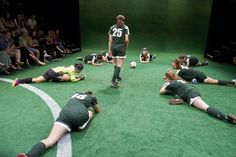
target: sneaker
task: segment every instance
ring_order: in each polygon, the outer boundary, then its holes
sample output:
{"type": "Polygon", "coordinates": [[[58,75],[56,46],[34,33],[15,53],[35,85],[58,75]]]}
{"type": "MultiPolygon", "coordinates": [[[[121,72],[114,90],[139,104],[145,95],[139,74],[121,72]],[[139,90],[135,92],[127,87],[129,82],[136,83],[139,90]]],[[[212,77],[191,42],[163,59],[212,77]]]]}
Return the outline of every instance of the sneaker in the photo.
{"type": "Polygon", "coordinates": [[[12,87],[18,86],[20,83],[20,82],[17,77],[12,83],[12,87]]]}
{"type": "Polygon", "coordinates": [[[80,80],[85,80],[86,76],[87,75],[82,75],[78,77],[80,80]]]}
{"type": "Polygon", "coordinates": [[[110,85],[115,88],[118,88],[119,86],[117,82],[111,82],[110,85]]]}
{"type": "Polygon", "coordinates": [[[17,154],[17,157],[26,157],[28,156],[24,153],[21,153],[17,154]]]}
{"type": "Polygon", "coordinates": [[[83,61],[83,57],[78,57],[75,59],[83,61]]]}
{"type": "Polygon", "coordinates": [[[169,104],[174,105],[179,105],[184,103],[183,99],[170,99],[169,102],[169,104]]]}
{"type": "Polygon", "coordinates": [[[232,82],[234,82],[235,86],[236,84],[236,79],[233,79],[232,82]]]}
{"type": "Polygon", "coordinates": [[[155,53],[152,58],[153,59],[157,58],[156,57],[155,53]]]}
{"type": "Polygon", "coordinates": [[[208,61],[203,61],[205,62],[201,64],[204,66],[209,64],[209,62],[208,61]]]}
{"type": "Polygon", "coordinates": [[[122,78],[120,77],[115,80],[119,83],[120,81],[121,83],[122,78]]]}
{"type": "Polygon", "coordinates": [[[236,124],[236,116],[232,115],[233,114],[228,114],[227,117],[228,122],[234,124],[236,124]]]}

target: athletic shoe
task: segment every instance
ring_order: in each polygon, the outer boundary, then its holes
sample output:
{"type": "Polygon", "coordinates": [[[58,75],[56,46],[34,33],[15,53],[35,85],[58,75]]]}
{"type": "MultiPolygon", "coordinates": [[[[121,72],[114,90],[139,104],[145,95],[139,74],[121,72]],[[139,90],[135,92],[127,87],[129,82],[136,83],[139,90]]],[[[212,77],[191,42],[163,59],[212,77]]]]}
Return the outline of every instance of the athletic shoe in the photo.
{"type": "Polygon", "coordinates": [[[236,116],[232,115],[233,114],[228,114],[227,117],[228,122],[234,124],[236,124],[236,116]]]}
{"type": "Polygon", "coordinates": [[[157,58],[156,57],[155,53],[152,58],[153,59],[157,58]]]}
{"type": "Polygon", "coordinates": [[[117,83],[121,82],[122,78],[120,77],[116,79],[116,82],[119,82],[117,83]]]}
{"type": "Polygon", "coordinates": [[[110,85],[115,88],[118,88],[119,86],[117,82],[111,82],[110,85]]]}
{"type": "Polygon", "coordinates": [[[201,64],[204,66],[209,64],[209,62],[208,61],[203,61],[205,62],[201,64]]]}
{"type": "Polygon", "coordinates": [[[18,86],[20,83],[20,82],[17,77],[12,83],[12,87],[18,86]]]}
{"type": "Polygon", "coordinates": [[[236,79],[233,79],[232,82],[234,82],[235,86],[236,84],[236,79]]]}
{"type": "Polygon", "coordinates": [[[87,75],[82,75],[78,77],[80,80],[85,80],[86,76],[87,75]]]}
{"type": "Polygon", "coordinates": [[[28,156],[24,153],[21,153],[17,154],[17,157],[26,157],[28,156]]]}
{"type": "Polygon", "coordinates": [[[169,102],[169,104],[174,105],[179,105],[184,103],[183,99],[170,99],[169,102]]]}
{"type": "Polygon", "coordinates": [[[75,59],[82,61],[83,61],[83,57],[78,57],[75,59]]]}

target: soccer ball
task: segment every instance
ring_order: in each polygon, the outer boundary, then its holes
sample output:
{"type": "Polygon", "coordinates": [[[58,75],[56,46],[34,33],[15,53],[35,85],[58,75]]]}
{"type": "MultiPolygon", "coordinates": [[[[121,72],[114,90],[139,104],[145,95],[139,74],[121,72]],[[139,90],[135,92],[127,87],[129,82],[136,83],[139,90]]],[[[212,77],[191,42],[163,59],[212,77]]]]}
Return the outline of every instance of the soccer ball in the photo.
{"type": "Polygon", "coordinates": [[[134,68],[132,69],[136,68],[137,64],[135,61],[132,61],[130,64],[130,68],[134,68]]]}

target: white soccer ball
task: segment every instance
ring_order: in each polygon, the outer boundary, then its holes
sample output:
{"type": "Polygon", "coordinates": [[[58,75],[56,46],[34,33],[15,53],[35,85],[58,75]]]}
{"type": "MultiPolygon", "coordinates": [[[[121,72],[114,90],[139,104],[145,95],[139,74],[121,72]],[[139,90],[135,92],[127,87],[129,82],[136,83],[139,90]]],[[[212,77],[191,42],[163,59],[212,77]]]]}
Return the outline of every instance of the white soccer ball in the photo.
{"type": "Polygon", "coordinates": [[[130,64],[130,68],[136,68],[137,64],[135,61],[132,61],[130,64]]]}

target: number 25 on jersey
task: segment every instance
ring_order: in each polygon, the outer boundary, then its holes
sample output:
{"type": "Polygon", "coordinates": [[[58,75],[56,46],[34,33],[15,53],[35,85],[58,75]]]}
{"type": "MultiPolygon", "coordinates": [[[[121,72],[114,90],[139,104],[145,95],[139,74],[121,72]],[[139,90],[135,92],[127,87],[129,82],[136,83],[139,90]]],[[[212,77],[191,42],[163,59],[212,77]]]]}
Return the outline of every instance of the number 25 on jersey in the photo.
{"type": "Polygon", "coordinates": [[[113,28],[113,32],[112,36],[115,37],[121,37],[122,35],[122,29],[120,28],[113,28]]]}

